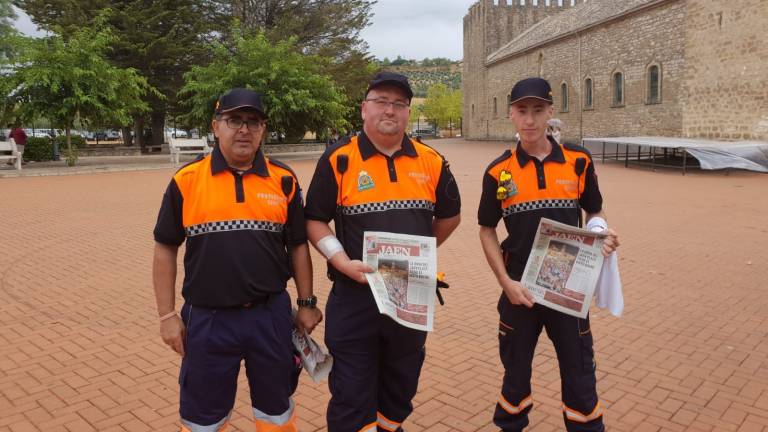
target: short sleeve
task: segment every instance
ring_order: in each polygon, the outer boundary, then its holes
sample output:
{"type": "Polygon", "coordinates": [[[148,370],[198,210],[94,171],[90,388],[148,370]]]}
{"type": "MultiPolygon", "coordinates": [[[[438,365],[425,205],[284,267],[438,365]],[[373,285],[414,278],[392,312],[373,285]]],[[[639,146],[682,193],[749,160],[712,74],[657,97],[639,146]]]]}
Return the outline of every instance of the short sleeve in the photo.
{"type": "Polygon", "coordinates": [[[441,219],[453,217],[460,214],[461,204],[460,193],[455,178],[449,168],[449,163],[443,161],[439,180],[437,186],[436,192],[435,217],[441,219]]]}
{"type": "Polygon", "coordinates": [[[296,191],[288,207],[287,225],[289,226],[289,236],[287,240],[290,246],[300,245],[306,243],[307,239],[302,192],[298,182],[294,180],[294,187],[296,191]]]}
{"type": "Polygon", "coordinates": [[[497,181],[490,173],[486,172],[483,178],[482,189],[478,211],[478,221],[479,225],[494,228],[497,226],[502,217],[501,203],[496,196],[496,191],[498,187],[497,181]]]}
{"type": "Polygon", "coordinates": [[[186,237],[183,222],[183,197],[177,184],[173,178],[165,191],[154,230],[154,237],[157,242],[174,246],[180,246],[184,241],[186,237]]]}
{"type": "Polygon", "coordinates": [[[599,189],[596,172],[591,157],[586,172],[584,190],[580,197],[579,204],[586,212],[591,214],[600,212],[602,209],[603,198],[599,189]]]}
{"type": "Polygon", "coordinates": [[[308,190],[304,215],[308,219],[321,221],[326,223],[333,219],[336,213],[338,188],[332,166],[329,159],[330,153],[328,152],[319,160],[308,190]]]}

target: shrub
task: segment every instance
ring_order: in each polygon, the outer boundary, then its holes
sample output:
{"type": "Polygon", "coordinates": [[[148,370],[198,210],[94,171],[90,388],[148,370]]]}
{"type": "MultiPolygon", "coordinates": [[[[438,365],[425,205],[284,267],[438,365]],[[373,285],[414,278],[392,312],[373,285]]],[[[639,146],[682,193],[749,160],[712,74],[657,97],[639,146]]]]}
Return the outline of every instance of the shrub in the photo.
{"type": "MultiPolygon", "coordinates": [[[[79,148],[83,148],[87,145],[84,137],[76,135],[71,135],[71,143],[73,147],[79,148]]],[[[56,136],[55,141],[58,143],[60,151],[66,149],[66,134],[61,134],[56,136]]]]}
{"type": "Polygon", "coordinates": [[[50,138],[40,137],[29,137],[24,152],[23,159],[29,161],[50,161],[53,157],[53,146],[50,138]]]}

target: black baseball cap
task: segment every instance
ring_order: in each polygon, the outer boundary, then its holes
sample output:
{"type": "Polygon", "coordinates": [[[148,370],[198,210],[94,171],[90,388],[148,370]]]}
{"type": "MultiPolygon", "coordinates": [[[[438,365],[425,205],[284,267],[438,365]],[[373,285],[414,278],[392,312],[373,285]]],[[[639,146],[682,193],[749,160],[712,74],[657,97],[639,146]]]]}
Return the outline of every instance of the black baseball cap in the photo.
{"type": "Polygon", "coordinates": [[[261,94],[255,92],[251,90],[243,88],[233,88],[219,98],[216,104],[215,111],[217,115],[243,108],[249,108],[256,111],[265,118],[267,117],[263,106],[261,94]]]}
{"type": "Polygon", "coordinates": [[[531,78],[527,78],[519,81],[513,86],[510,97],[510,105],[515,103],[520,100],[527,98],[535,98],[545,101],[550,104],[553,104],[553,97],[550,84],[544,79],[536,77],[531,78]]]}
{"type": "Polygon", "coordinates": [[[401,88],[405,93],[410,101],[413,97],[413,92],[406,76],[392,72],[380,72],[374,76],[374,78],[370,81],[365,95],[366,97],[371,90],[382,85],[391,85],[401,88]]]}

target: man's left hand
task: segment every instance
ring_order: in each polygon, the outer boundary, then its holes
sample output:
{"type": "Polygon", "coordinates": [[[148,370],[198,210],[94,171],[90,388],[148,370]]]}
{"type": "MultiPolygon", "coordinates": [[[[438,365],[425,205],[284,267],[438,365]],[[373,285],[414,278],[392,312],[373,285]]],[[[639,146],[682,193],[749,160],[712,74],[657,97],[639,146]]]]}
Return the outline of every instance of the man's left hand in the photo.
{"type": "Polygon", "coordinates": [[[317,308],[299,307],[296,315],[295,322],[296,328],[301,332],[305,331],[309,335],[314,329],[323,319],[323,313],[317,308]]]}
{"type": "Polygon", "coordinates": [[[619,242],[618,235],[613,229],[608,228],[604,233],[608,236],[605,237],[603,244],[602,253],[606,258],[608,256],[618,248],[620,244],[619,242]]]}

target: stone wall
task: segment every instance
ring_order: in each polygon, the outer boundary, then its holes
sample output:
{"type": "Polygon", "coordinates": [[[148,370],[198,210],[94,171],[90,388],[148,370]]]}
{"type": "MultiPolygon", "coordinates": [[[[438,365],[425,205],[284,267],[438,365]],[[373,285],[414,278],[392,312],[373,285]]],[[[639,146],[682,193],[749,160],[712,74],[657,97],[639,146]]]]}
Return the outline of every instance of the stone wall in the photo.
{"type": "Polygon", "coordinates": [[[723,139],[748,139],[768,141],[768,41],[764,34],[768,24],[768,0],[672,0],[653,2],[629,14],[613,19],[487,65],[487,54],[503,44],[499,35],[514,36],[514,25],[530,25],[526,9],[519,6],[493,6],[493,0],[482,0],[473,6],[464,21],[464,136],[471,139],[511,139],[516,131],[507,117],[507,97],[515,80],[531,76],[542,76],[551,82],[555,99],[555,116],[566,123],[564,138],[575,143],[583,137],[608,136],[677,136],[723,139]],[[648,67],[657,64],[661,71],[661,103],[651,103],[648,99],[648,67]],[[614,107],[612,76],[617,70],[623,74],[625,103],[614,107]],[[584,108],[584,80],[589,77],[594,82],[592,109],[584,108]],[[567,84],[569,100],[567,111],[561,109],[561,84],[567,84]],[[513,20],[509,15],[520,14],[513,20]]]}
{"type": "MultiPolygon", "coordinates": [[[[464,19],[464,57],[462,67],[463,115],[463,132],[465,136],[486,137],[486,132],[490,130],[490,123],[493,119],[492,108],[487,105],[488,93],[485,85],[488,70],[485,66],[487,56],[497,50],[534,24],[549,16],[556,14],[572,6],[571,0],[538,0],[535,5],[532,0],[481,0],[472,6],[464,19]]],[[[498,106],[504,105],[506,100],[498,102],[498,106]]],[[[574,0],[574,4],[580,3],[584,0],[574,0]]]]}
{"type": "MultiPolygon", "coordinates": [[[[483,112],[486,116],[487,132],[482,128],[471,128],[467,138],[511,139],[516,132],[507,117],[507,98],[515,81],[525,77],[541,76],[549,81],[553,88],[555,103],[555,116],[565,122],[564,140],[577,142],[584,136],[625,136],[650,135],[681,136],[682,118],[680,99],[680,89],[684,74],[684,36],[680,30],[684,26],[685,4],[682,0],[666,2],[570,36],[491,65],[488,69],[486,78],[487,96],[483,112]],[[647,70],[650,65],[659,65],[661,72],[661,103],[647,103],[647,70]],[[624,75],[624,104],[614,107],[612,77],[617,70],[624,75]],[[593,80],[593,104],[591,109],[584,109],[583,81],[588,77],[593,80]],[[567,111],[562,109],[562,84],[566,84],[568,95],[567,111]],[[492,108],[495,96],[497,108],[495,115],[492,108]]],[[[463,81],[470,82],[472,78],[465,76],[463,81]]]]}
{"type": "Polygon", "coordinates": [[[710,0],[688,0],[688,19],[685,27],[686,37],[686,68],[683,111],[683,136],[719,139],[740,139],[768,141],[768,40],[765,35],[768,24],[768,2],[763,0],[714,1],[710,0]]]}

